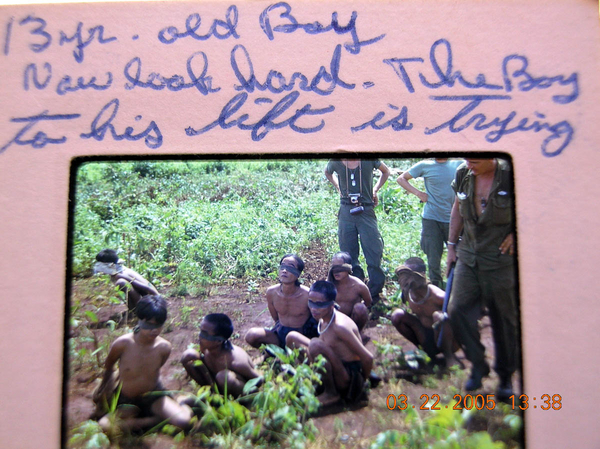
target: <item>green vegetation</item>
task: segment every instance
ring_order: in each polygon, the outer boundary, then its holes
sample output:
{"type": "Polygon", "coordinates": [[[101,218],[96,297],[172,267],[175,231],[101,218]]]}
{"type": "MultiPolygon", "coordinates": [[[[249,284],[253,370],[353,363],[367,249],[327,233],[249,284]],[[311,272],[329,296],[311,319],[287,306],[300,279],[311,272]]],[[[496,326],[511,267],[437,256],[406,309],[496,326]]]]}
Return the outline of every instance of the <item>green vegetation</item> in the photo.
{"type": "MultiPolygon", "coordinates": [[[[73,259],[73,276],[89,276],[95,254],[105,247],[117,248],[126,265],[146,275],[159,289],[172,286],[177,294],[201,295],[208,286],[231,282],[247,282],[250,289],[254,283],[266,278],[275,279],[278,259],[287,251],[301,254],[315,242],[330,255],[337,250],[337,234],[336,215],[339,199],[323,175],[325,160],[305,160],[257,161],[170,162],[108,162],[83,164],[77,172],[73,259]]],[[[408,257],[419,254],[420,205],[417,198],[407,194],[394,182],[393,175],[380,193],[381,203],[378,207],[381,232],[385,242],[384,270],[391,278],[395,267],[408,257]]],[[[387,161],[392,166],[409,166],[411,160],[387,161]]]]}

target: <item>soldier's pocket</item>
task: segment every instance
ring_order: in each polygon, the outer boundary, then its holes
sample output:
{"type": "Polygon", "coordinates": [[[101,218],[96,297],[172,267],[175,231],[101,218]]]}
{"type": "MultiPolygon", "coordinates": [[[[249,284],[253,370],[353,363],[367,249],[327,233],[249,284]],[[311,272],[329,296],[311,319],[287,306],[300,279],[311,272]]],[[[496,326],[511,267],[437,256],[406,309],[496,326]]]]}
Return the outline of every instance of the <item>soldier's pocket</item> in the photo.
{"type": "Polygon", "coordinates": [[[493,223],[501,225],[508,224],[512,223],[512,199],[511,195],[507,192],[502,190],[493,195],[492,201],[494,206],[493,211],[493,223]]]}

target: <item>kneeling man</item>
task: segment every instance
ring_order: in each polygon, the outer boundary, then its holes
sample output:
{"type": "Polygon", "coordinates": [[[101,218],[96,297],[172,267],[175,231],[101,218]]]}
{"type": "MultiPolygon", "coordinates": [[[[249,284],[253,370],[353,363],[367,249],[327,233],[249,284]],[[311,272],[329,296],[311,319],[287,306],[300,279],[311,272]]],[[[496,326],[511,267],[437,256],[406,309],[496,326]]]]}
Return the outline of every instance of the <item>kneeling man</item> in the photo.
{"type": "Polygon", "coordinates": [[[336,312],[334,305],[337,292],[335,287],[332,283],[325,281],[316,281],[309,291],[309,305],[312,315],[318,322],[319,338],[309,339],[297,332],[291,332],[288,336],[288,346],[307,348],[309,358],[312,362],[320,354],[324,356],[327,361],[325,367],[326,371],[323,377],[324,392],[317,397],[323,406],[333,405],[342,399],[348,402],[354,402],[362,398],[365,380],[369,378],[373,363],[373,356],[362,343],[358,328],[352,319],[344,314],[336,312]]]}
{"type": "Polygon", "coordinates": [[[443,352],[447,367],[461,364],[454,354],[459,348],[458,343],[454,340],[450,324],[443,326],[441,348],[437,346],[441,324],[445,317],[442,311],[445,293],[443,290],[427,281],[424,262],[416,257],[407,260],[406,265],[397,268],[396,273],[403,295],[403,299],[407,302],[411,312],[403,309],[396,309],[392,314],[392,323],[401,335],[417,346],[421,346],[430,358],[434,359],[439,352],[443,352]],[[421,271],[414,270],[418,267],[421,271]]]}

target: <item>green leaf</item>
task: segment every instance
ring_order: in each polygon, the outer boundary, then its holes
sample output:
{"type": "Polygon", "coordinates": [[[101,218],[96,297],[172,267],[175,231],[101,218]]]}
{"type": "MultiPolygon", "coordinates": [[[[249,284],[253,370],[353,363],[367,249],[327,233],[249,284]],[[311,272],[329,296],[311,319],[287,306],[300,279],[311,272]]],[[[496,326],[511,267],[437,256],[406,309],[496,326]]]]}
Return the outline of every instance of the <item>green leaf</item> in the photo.
{"type": "Polygon", "coordinates": [[[97,433],[92,435],[85,446],[86,449],[105,449],[110,447],[110,442],[107,436],[103,433],[97,433]]]}
{"type": "Polygon", "coordinates": [[[262,377],[256,377],[258,378],[251,379],[247,381],[243,388],[243,395],[247,395],[248,394],[263,380],[262,377]]]}
{"type": "Polygon", "coordinates": [[[94,312],[90,311],[85,311],[84,313],[89,320],[93,323],[97,323],[98,322],[98,318],[96,314],[94,312]]]}

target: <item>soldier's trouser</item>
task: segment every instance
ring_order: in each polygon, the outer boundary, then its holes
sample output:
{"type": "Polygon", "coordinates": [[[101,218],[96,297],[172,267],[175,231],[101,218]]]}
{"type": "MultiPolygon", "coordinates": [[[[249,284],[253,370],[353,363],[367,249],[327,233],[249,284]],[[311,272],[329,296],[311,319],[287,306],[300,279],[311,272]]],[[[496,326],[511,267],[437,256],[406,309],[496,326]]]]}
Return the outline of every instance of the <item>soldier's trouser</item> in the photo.
{"type": "Polygon", "coordinates": [[[352,258],[352,263],[353,275],[364,280],[364,271],[358,262],[359,254],[359,235],[360,237],[360,242],[367,265],[367,269],[369,277],[368,287],[372,296],[376,296],[381,292],[385,282],[385,275],[381,267],[381,263],[383,251],[383,242],[377,226],[377,220],[373,206],[365,206],[365,211],[358,215],[352,215],[348,212],[355,206],[341,204],[338,219],[338,237],[340,250],[348,252],[352,258]]]}
{"type": "Polygon", "coordinates": [[[443,282],[440,265],[445,243],[448,239],[449,227],[449,223],[446,223],[428,219],[422,218],[421,248],[427,257],[429,276],[430,281],[435,285],[442,288],[443,282]]]}
{"type": "Polygon", "coordinates": [[[518,316],[516,304],[515,279],[514,266],[501,267],[491,270],[480,270],[476,267],[468,266],[459,259],[455,269],[451,296],[448,309],[451,324],[454,335],[463,348],[467,359],[471,361],[475,369],[482,370],[485,364],[484,347],[481,342],[478,326],[482,306],[487,305],[492,326],[495,349],[495,370],[501,378],[507,378],[517,369],[519,347],[518,316]]]}

